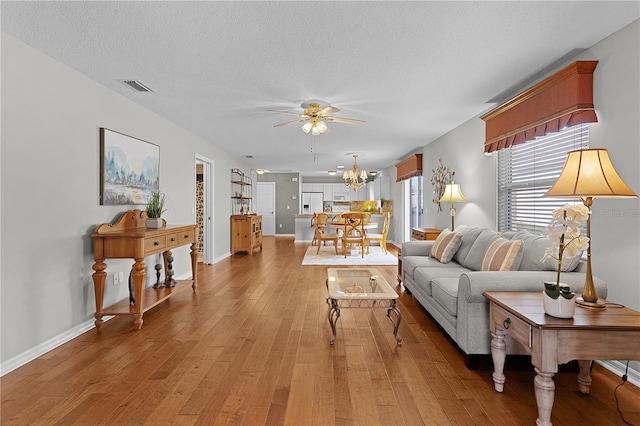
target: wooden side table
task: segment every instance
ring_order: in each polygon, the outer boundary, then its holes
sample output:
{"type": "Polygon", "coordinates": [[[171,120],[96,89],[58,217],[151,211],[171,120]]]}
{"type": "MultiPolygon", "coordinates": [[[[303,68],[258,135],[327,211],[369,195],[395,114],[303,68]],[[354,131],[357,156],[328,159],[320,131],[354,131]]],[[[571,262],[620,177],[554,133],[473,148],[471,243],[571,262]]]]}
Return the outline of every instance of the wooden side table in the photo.
{"type": "Polygon", "coordinates": [[[554,397],[555,385],[552,378],[558,370],[558,364],[563,364],[573,360],[579,360],[580,371],[578,379],[580,393],[589,394],[591,381],[590,368],[593,359],[610,360],[640,360],[640,313],[624,307],[610,307],[604,310],[595,310],[577,307],[574,319],[559,319],[546,315],[543,310],[542,291],[533,293],[517,292],[485,292],[484,295],[490,302],[491,351],[494,364],[493,380],[496,392],[503,392],[505,377],[503,373],[506,354],[505,338],[511,339],[521,344],[530,355],[537,374],[534,381],[535,393],[538,409],[537,425],[549,426],[554,397]]]}
{"type": "Polygon", "coordinates": [[[420,240],[435,240],[441,232],[441,229],[429,228],[412,228],[412,235],[411,239],[419,241],[420,240]]]}

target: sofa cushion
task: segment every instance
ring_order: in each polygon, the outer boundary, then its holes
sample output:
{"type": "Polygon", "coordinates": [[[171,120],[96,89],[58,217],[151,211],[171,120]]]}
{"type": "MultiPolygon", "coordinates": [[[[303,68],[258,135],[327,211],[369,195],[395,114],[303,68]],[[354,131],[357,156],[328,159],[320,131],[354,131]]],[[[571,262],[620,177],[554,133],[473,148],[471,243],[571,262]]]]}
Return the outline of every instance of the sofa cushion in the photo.
{"type": "Polygon", "coordinates": [[[432,297],[448,312],[452,315],[457,316],[457,306],[458,286],[459,278],[437,278],[432,281],[432,297]]]}
{"type": "Polygon", "coordinates": [[[495,230],[484,228],[477,237],[462,264],[464,266],[475,271],[480,271],[486,250],[491,240],[496,236],[500,236],[495,230]]]}
{"type": "Polygon", "coordinates": [[[473,244],[482,231],[487,228],[469,227],[465,225],[460,225],[455,228],[455,232],[462,234],[461,244],[454,256],[453,260],[462,265],[464,264],[464,261],[470,250],[473,244]]]}
{"type": "Polygon", "coordinates": [[[423,267],[433,267],[431,266],[445,267],[450,266],[441,264],[438,260],[425,255],[426,256],[402,256],[402,265],[403,273],[407,275],[413,279],[415,278],[415,272],[416,268],[423,267]]]}
{"type": "Polygon", "coordinates": [[[453,232],[448,229],[445,229],[439,234],[431,248],[429,256],[436,259],[441,263],[449,263],[458,249],[461,243],[461,239],[462,235],[459,233],[453,232]]]}
{"type": "Polygon", "coordinates": [[[470,271],[469,269],[459,266],[456,262],[452,262],[446,265],[450,267],[443,267],[444,265],[438,263],[438,265],[434,267],[422,267],[416,268],[413,279],[418,286],[428,295],[432,295],[432,282],[433,280],[453,278],[458,279],[460,275],[470,271]]]}
{"type": "MultiPolygon", "coordinates": [[[[527,231],[517,231],[512,239],[519,239],[523,241],[523,253],[522,260],[520,264],[519,270],[536,271],[548,270],[551,271],[557,270],[557,260],[552,258],[547,258],[544,262],[540,260],[544,257],[545,249],[551,245],[551,241],[546,236],[534,234],[527,231]]],[[[579,264],[581,259],[581,254],[571,258],[565,258],[562,263],[562,272],[568,272],[575,270],[579,264]]]]}
{"type": "Polygon", "coordinates": [[[481,266],[481,271],[505,271],[518,270],[523,256],[523,240],[509,240],[495,235],[490,242],[486,250],[481,266]]]}

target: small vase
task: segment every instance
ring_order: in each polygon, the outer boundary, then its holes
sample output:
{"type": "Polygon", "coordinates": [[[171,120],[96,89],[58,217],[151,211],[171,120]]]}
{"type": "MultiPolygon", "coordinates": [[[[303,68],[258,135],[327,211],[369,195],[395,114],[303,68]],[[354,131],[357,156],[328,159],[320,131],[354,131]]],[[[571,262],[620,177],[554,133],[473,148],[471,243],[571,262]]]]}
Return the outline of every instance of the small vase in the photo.
{"type": "Polygon", "coordinates": [[[162,218],[147,218],[145,224],[146,228],[153,229],[158,229],[162,228],[164,224],[162,218]]]}
{"type": "Polygon", "coordinates": [[[575,302],[576,296],[575,293],[571,299],[567,299],[563,296],[559,296],[556,300],[548,296],[544,290],[543,293],[543,304],[544,312],[548,315],[558,318],[573,318],[575,311],[575,302]]]}

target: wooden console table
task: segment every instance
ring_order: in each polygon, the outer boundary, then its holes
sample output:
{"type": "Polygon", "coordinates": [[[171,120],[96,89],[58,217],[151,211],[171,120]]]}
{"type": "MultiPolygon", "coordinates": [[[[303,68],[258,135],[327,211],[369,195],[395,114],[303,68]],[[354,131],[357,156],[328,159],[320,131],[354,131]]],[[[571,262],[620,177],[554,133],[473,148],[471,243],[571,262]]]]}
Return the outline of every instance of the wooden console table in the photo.
{"type": "Polygon", "coordinates": [[[580,393],[589,394],[591,381],[590,368],[593,359],[606,360],[640,360],[640,313],[624,307],[610,307],[605,310],[576,307],[574,318],[568,319],[558,319],[545,314],[543,308],[542,291],[534,293],[516,292],[485,292],[484,296],[490,301],[490,329],[492,334],[491,349],[494,365],[493,379],[496,392],[503,392],[505,380],[503,372],[506,353],[505,336],[521,344],[530,355],[536,374],[534,385],[538,411],[537,425],[550,426],[555,389],[555,385],[552,378],[558,370],[558,364],[564,364],[572,360],[578,360],[580,371],[578,379],[580,393]]]}
{"type": "Polygon", "coordinates": [[[95,324],[98,331],[103,322],[102,317],[106,315],[134,315],[134,327],[141,329],[143,322],[143,313],[170,297],[178,289],[190,283],[194,292],[197,286],[197,254],[196,225],[168,226],[158,229],[146,229],[147,212],[135,209],[124,213],[115,224],[104,223],[98,226],[92,235],[94,242],[94,254],[93,277],[96,305],[95,324]],[[103,309],[105,282],[107,276],[105,259],[130,258],[134,259],[132,270],[132,278],[134,293],[134,303],[130,304],[128,299],[117,303],[109,308],[103,309]],[[191,243],[191,254],[192,280],[185,280],[167,282],[167,271],[171,270],[172,254],[170,250],[191,243]],[[162,252],[164,260],[165,282],[168,286],[144,289],[146,276],[144,258],[162,252]]]}

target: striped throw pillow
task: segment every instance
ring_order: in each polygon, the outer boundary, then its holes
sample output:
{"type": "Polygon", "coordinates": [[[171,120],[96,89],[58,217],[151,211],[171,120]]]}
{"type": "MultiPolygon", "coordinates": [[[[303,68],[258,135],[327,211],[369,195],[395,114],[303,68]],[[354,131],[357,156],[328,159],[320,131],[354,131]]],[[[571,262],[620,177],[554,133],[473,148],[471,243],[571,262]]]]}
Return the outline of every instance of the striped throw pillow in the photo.
{"type": "Polygon", "coordinates": [[[462,241],[462,234],[450,231],[449,229],[444,229],[439,235],[432,245],[429,256],[435,258],[441,263],[449,263],[460,246],[462,241]]]}
{"type": "Polygon", "coordinates": [[[485,252],[481,267],[481,271],[508,271],[519,269],[523,254],[523,240],[508,240],[502,237],[496,236],[490,242],[485,252]]]}

